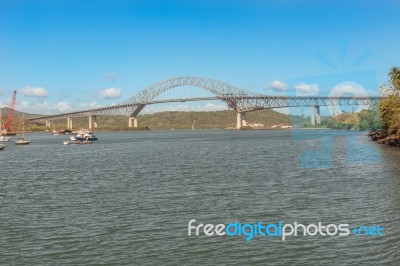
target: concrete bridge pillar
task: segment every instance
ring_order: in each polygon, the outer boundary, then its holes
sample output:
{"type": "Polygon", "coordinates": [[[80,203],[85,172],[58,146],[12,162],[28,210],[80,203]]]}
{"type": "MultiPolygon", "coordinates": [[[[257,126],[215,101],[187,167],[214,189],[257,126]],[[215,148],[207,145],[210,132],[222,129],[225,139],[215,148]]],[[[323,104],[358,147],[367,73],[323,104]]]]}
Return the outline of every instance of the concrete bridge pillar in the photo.
{"type": "Polygon", "coordinates": [[[92,131],[94,126],[95,129],[96,127],[97,129],[97,117],[95,116],[89,116],[89,131],[92,131]]]}
{"type": "Polygon", "coordinates": [[[70,118],[67,118],[67,129],[72,130],[72,118],[68,117],[70,118]]]}
{"type": "Polygon", "coordinates": [[[243,126],[246,126],[247,124],[245,118],[245,113],[243,112],[237,112],[237,124],[236,128],[239,129],[243,126]]]}
{"type": "Polygon", "coordinates": [[[320,107],[321,106],[314,106],[312,107],[311,118],[311,124],[312,126],[319,125],[321,124],[320,107]]]}
{"type": "Polygon", "coordinates": [[[311,107],[311,125],[314,126],[315,126],[315,107],[311,107]]]}
{"type": "Polygon", "coordinates": [[[51,127],[51,123],[50,120],[46,120],[46,127],[51,127]]]}
{"type": "Polygon", "coordinates": [[[316,125],[320,125],[321,123],[320,107],[321,106],[315,106],[316,114],[316,125]]]}
{"type": "Polygon", "coordinates": [[[129,125],[130,129],[132,127],[137,128],[137,118],[135,117],[129,117],[129,125]]]}

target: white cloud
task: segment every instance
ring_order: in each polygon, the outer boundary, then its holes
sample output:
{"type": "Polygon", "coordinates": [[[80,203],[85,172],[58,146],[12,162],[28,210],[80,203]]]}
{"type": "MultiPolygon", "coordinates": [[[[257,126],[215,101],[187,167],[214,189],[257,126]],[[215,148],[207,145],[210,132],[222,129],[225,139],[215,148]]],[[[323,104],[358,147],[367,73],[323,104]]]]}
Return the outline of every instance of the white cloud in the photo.
{"type": "Polygon", "coordinates": [[[73,110],[69,103],[64,101],[53,104],[46,101],[37,102],[33,104],[27,101],[18,101],[16,105],[16,109],[19,111],[37,114],[54,114],[71,111],[73,110]]]}
{"type": "Polygon", "coordinates": [[[305,95],[314,95],[318,94],[319,90],[319,88],[317,84],[311,84],[301,83],[297,83],[299,84],[295,85],[296,93],[298,96],[305,95]]]}
{"type": "Polygon", "coordinates": [[[69,102],[65,101],[61,101],[56,103],[50,103],[46,101],[38,101],[34,103],[27,101],[17,101],[16,110],[29,113],[38,114],[48,115],[78,111],[96,108],[104,106],[95,101],[91,102],[83,103],[78,104],[80,105],[73,105],[69,102]]]}
{"type": "Polygon", "coordinates": [[[272,82],[269,87],[274,90],[277,91],[286,91],[287,87],[287,86],[284,82],[277,80],[276,80],[272,82]]]}
{"type": "Polygon", "coordinates": [[[341,83],[336,86],[331,90],[330,95],[330,96],[334,97],[336,96],[337,97],[346,95],[353,96],[368,96],[368,92],[366,91],[364,87],[357,83],[351,82],[344,82],[346,83],[341,83]]]}
{"type": "Polygon", "coordinates": [[[48,93],[46,89],[42,87],[34,87],[26,86],[21,90],[24,96],[31,97],[47,97],[48,95],[48,93]]]}
{"type": "Polygon", "coordinates": [[[113,87],[100,91],[98,95],[102,98],[109,99],[113,99],[120,98],[121,96],[121,89],[117,88],[114,88],[113,87]]]}

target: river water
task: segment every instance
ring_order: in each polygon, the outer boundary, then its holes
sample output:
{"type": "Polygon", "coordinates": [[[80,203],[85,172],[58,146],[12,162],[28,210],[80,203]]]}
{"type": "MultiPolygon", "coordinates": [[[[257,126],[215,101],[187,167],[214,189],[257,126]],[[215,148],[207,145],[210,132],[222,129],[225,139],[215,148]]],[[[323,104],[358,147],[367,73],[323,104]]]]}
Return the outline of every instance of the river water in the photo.
{"type": "Polygon", "coordinates": [[[363,132],[319,130],[275,131],[236,131],[216,130],[125,132],[98,132],[99,141],[91,145],[61,145],[66,137],[47,134],[28,134],[32,141],[29,146],[16,146],[10,141],[0,155],[0,265],[76,265],[99,264],[142,265],[344,265],[380,264],[397,265],[400,259],[400,150],[370,142],[363,132]],[[247,242],[245,236],[206,236],[201,232],[200,236],[188,235],[188,222],[196,218],[194,225],[203,224],[274,222],[312,224],[349,224],[349,228],[378,225],[383,228],[384,235],[371,236],[352,234],[345,236],[288,236],[284,242],[281,237],[257,236],[247,242]]]}

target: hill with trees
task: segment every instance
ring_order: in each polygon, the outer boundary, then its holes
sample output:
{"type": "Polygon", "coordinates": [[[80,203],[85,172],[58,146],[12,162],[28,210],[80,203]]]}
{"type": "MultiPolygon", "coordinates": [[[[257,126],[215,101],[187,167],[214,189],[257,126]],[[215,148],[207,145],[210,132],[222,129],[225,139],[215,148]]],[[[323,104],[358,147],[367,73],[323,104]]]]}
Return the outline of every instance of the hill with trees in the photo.
{"type": "Polygon", "coordinates": [[[373,106],[368,110],[363,110],[358,113],[343,113],[338,115],[334,117],[329,117],[323,120],[322,124],[329,128],[335,129],[356,130],[380,130],[382,127],[382,122],[380,113],[379,106],[375,105],[377,106],[373,106]]]}
{"type": "MultiPolygon", "coordinates": [[[[191,129],[194,122],[195,127],[200,129],[215,128],[232,128],[236,127],[236,112],[232,110],[225,110],[221,111],[195,112],[174,111],[162,112],[151,114],[143,114],[138,117],[138,123],[139,129],[191,129]]],[[[247,113],[245,117],[247,124],[262,124],[267,128],[273,125],[288,125],[308,123],[299,116],[291,116],[268,109],[261,110],[247,113]]],[[[117,131],[120,130],[134,130],[128,127],[128,118],[125,116],[97,116],[97,125],[96,131],[107,130],[117,131]]],[[[25,122],[25,130],[30,131],[61,130],[66,128],[67,121],[64,119],[53,121],[51,128],[46,128],[44,123],[30,124],[25,122]]],[[[22,128],[22,115],[26,118],[39,117],[40,115],[19,112],[15,111],[14,130],[19,132],[22,128]]],[[[77,117],[73,119],[73,129],[88,128],[88,117],[77,117]]],[[[2,113],[2,121],[5,121],[9,109],[3,108],[2,113]]]]}

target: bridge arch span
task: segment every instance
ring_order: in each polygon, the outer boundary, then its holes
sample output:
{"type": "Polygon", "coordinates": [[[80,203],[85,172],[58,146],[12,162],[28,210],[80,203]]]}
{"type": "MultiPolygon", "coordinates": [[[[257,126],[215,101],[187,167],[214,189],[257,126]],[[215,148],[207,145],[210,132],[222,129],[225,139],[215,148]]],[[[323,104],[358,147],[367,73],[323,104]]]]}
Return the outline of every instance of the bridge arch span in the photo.
{"type": "Polygon", "coordinates": [[[252,94],[241,89],[220,81],[208,78],[191,76],[187,76],[185,77],[175,77],[152,84],[130,98],[126,101],[122,103],[122,105],[127,104],[138,106],[132,111],[132,116],[137,116],[139,113],[146,105],[142,103],[150,102],[163,93],[167,91],[176,87],[185,86],[192,86],[201,88],[213,94],[218,97],[221,97],[221,100],[227,103],[229,107],[235,109],[235,105],[236,101],[231,100],[239,96],[250,95],[252,94]]]}

